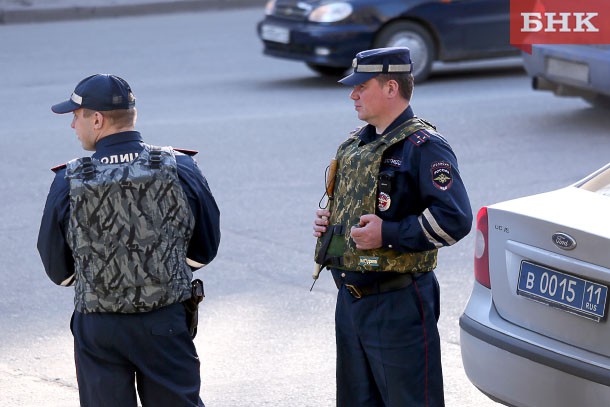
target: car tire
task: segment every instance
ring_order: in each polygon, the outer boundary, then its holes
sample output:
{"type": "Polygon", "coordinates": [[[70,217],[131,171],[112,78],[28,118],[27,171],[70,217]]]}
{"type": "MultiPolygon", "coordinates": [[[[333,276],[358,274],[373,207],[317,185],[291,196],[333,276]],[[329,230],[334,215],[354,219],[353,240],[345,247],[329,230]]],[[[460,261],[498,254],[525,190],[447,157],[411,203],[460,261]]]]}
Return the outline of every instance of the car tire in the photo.
{"type": "Polygon", "coordinates": [[[413,66],[413,74],[415,81],[419,83],[424,81],[429,76],[432,69],[432,65],[436,57],[436,47],[431,35],[423,26],[415,23],[403,21],[391,23],[382,29],[377,36],[374,42],[375,48],[394,47],[406,46],[410,49],[413,66]]]}
{"type": "Polygon", "coordinates": [[[604,95],[596,94],[595,95],[583,97],[583,99],[589,103],[591,105],[596,108],[605,109],[610,109],[610,97],[604,95]]]}
{"type": "Polygon", "coordinates": [[[305,63],[309,68],[315,72],[323,76],[334,77],[338,77],[343,75],[347,71],[348,67],[338,67],[332,66],[322,65],[311,63],[305,63]]]}

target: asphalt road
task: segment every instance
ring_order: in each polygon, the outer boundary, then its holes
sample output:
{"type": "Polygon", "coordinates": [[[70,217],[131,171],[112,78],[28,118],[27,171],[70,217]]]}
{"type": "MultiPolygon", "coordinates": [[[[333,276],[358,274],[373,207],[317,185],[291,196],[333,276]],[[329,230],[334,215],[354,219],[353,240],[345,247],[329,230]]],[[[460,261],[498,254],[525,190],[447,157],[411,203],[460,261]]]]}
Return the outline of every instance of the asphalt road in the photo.
{"type": "MultiPolygon", "coordinates": [[[[303,64],[264,57],[254,31],[262,10],[241,10],[5,26],[0,26],[0,148],[1,152],[0,215],[0,406],[78,406],[69,324],[73,290],[54,286],[45,276],[35,248],[39,221],[52,176],[49,168],[83,154],[70,126],[71,117],[51,114],[50,105],[68,97],[79,79],[97,72],[116,73],[129,81],[138,99],[139,127],[149,142],[199,150],[198,158],[221,208],[223,237],[218,258],[201,272],[207,286],[197,345],[202,361],[202,397],[208,406],[334,406],[334,285],[326,272],[310,294],[314,239],[311,235],[312,216],[323,191],[324,168],[347,132],[359,125],[345,87],[313,75],[303,64]]],[[[475,211],[482,205],[556,188],[572,183],[608,162],[610,116],[576,99],[563,99],[530,90],[528,78],[512,63],[491,69],[466,65],[459,70],[444,68],[428,82],[416,87],[413,104],[417,114],[435,123],[456,150],[475,211]]],[[[473,234],[455,246],[441,251],[438,273],[442,288],[442,332],[447,406],[495,406],[469,383],[461,367],[458,320],[472,288],[473,234]]]]}

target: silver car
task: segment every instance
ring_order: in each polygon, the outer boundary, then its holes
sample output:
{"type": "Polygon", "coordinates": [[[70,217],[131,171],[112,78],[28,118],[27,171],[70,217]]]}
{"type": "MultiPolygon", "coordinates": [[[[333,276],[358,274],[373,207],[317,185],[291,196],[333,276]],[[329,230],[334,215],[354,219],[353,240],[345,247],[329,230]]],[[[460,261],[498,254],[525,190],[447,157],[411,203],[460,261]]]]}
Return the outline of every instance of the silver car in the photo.
{"type": "Polygon", "coordinates": [[[475,282],[471,296],[460,321],[462,359],[467,376],[476,387],[493,399],[507,405],[545,407],[610,406],[610,323],[608,319],[608,303],[610,280],[610,163],[603,168],[573,185],[554,191],[495,204],[481,209],[477,217],[474,272],[475,282]]]}

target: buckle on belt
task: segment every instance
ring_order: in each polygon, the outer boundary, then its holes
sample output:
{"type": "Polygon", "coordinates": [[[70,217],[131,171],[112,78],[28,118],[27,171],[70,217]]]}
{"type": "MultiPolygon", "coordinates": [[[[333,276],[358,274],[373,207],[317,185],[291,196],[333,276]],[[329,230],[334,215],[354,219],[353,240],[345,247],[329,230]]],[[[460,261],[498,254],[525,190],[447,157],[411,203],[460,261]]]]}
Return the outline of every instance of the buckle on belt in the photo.
{"type": "Polygon", "coordinates": [[[344,285],[349,292],[353,297],[357,299],[361,299],[363,296],[363,294],[361,290],[357,287],[351,284],[344,284],[344,285]]]}

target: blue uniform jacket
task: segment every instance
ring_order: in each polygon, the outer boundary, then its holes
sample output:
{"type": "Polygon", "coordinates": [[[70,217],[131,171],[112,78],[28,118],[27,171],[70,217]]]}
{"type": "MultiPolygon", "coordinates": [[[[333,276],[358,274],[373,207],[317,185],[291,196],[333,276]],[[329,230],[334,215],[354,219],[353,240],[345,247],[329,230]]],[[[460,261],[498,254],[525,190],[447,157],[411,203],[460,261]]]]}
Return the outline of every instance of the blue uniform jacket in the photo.
{"type": "MultiPolygon", "coordinates": [[[[59,285],[70,285],[74,278],[74,258],[65,238],[70,214],[69,195],[69,182],[65,178],[65,165],[54,169],[56,174],[48,195],[42,218],[37,245],[46,273],[53,282],[59,285]]],[[[208,263],[216,256],[220,240],[219,210],[206,181],[195,161],[189,154],[176,153],[178,177],[187,197],[195,219],[195,226],[187,253],[188,262],[192,269],[197,269],[208,263]]],[[[91,156],[105,163],[117,163],[130,161],[134,158],[134,153],[140,153],[143,148],[143,139],[138,131],[128,131],[107,136],[96,143],[96,152],[91,156]]]]}
{"type": "MultiPolygon", "coordinates": [[[[378,202],[376,213],[383,221],[382,226],[383,247],[401,252],[417,252],[452,245],[467,235],[471,228],[473,219],[469,199],[458,169],[457,159],[449,144],[441,135],[433,131],[420,130],[408,138],[389,147],[384,153],[380,169],[380,186],[377,192],[378,202]]],[[[357,284],[365,284],[369,281],[387,277],[378,275],[387,273],[349,273],[345,281],[357,284]]],[[[378,137],[374,126],[367,125],[357,134],[364,145],[378,137]]],[[[415,115],[410,106],[384,131],[385,135],[415,115]]],[[[337,278],[342,273],[335,269],[332,274],[337,278]]]]}

